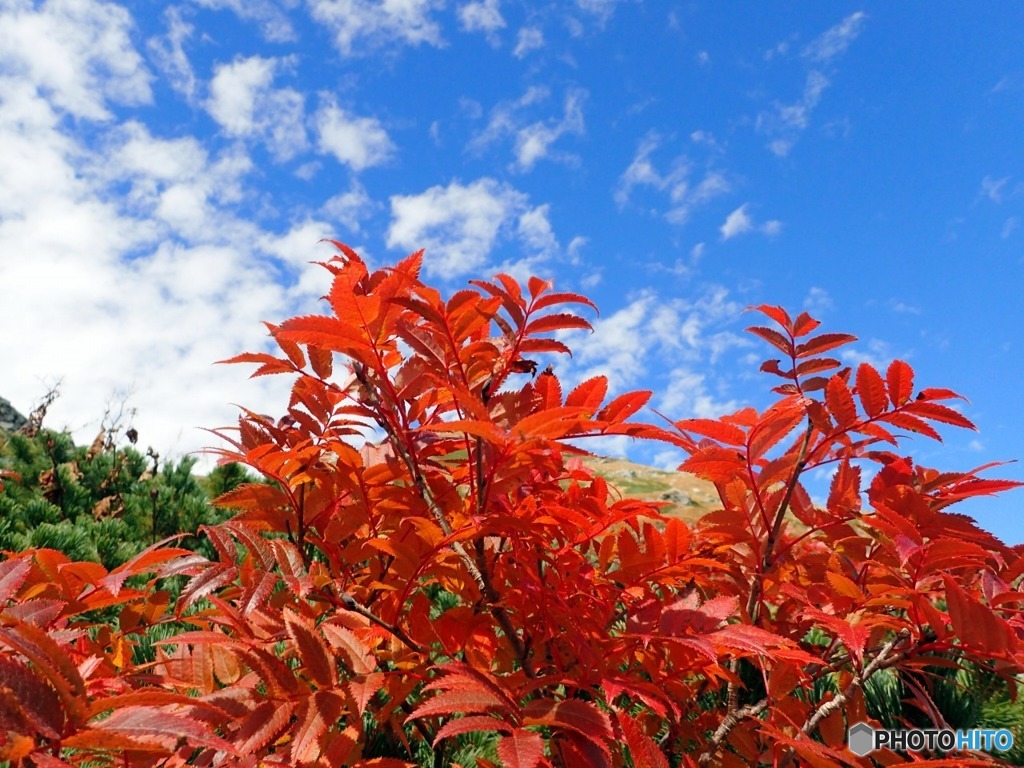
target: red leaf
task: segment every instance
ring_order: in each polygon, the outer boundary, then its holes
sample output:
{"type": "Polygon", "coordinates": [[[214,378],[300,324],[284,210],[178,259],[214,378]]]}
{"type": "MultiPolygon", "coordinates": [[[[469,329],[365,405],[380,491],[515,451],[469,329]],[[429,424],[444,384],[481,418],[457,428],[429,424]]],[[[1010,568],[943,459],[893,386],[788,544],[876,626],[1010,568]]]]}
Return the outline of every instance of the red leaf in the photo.
{"type": "Polygon", "coordinates": [[[975,425],[960,413],[952,408],[932,402],[922,401],[913,401],[904,406],[905,411],[913,414],[922,416],[928,419],[969,429],[976,430],[975,425]]]}
{"type": "Polygon", "coordinates": [[[876,369],[866,363],[862,363],[858,368],[856,378],[856,388],[865,412],[871,418],[875,418],[885,410],[888,402],[885,383],[876,369]]]}
{"type": "Polygon", "coordinates": [[[894,426],[927,436],[941,442],[942,438],[938,432],[926,422],[904,411],[897,411],[884,415],[885,422],[894,426]]]}
{"type": "Polygon", "coordinates": [[[325,622],[321,626],[327,640],[333,648],[341,652],[345,659],[349,668],[357,675],[367,675],[376,669],[376,661],[370,649],[350,629],[325,622]]]}
{"type": "Polygon", "coordinates": [[[898,407],[909,401],[912,394],[914,371],[906,362],[899,360],[893,360],[889,366],[886,377],[890,400],[894,407],[898,407]]]}
{"type": "Polygon", "coordinates": [[[568,329],[578,329],[591,330],[591,325],[586,319],[574,314],[563,313],[542,316],[529,322],[524,332],[530,335],[568,329]]]}
{"type": "Polygon", "coordinates": [[[813,331],[820,326],[820,322],[812,317],[806,312],[801,312],[793,322],[793,333],[794,337],[802,337],[813,331]]]}
{"type": "Polygon", "coordinates": [[[137,707],[116,710],[107,717],[95,723],[91,729],[83,731],[64,740],[61,747],[77,749],[138,749],[152,751],[170,752],[178,748],[183,741],[194,747],[210,747],[238,756],[237,752],[231,744],[216,735],[207,724],[161,708],[137,707]]]}
{"type": "Polygon", "coordinates": [[[234,736],[234,740],[243,755],[256,755],[278,737],[289,723],[296,704],[288,701],[275,700],[263,702],[247,714],[241,722],[238,732],[234,736]]]}
{"type": "Polygon", "coordinates": [[[574,731],[598,746],[602,751],[607,752],[614,737],[609,716],[590,702],[574,699],[559,701],[551,699],[535,699],[527,704],[524,710],[524,725],[543,725],[564,728],[574,731]]]}
{"type": "Polygon", "coordinates": [[[1016,635],[1008,624],[987,606],[983,605],[962,589],[953,576],[947,573],[943,573],[948,611],[954,631],[964,645],[973,647],[996,656],[1003,656],[1018,649],[1016,635]]]}
{"type": "Polygon", "coordinates": [[[640,410],[650,399],[653,394],[649,391],[636,391],[623,394],[616,398],[603,409],[597,416],[597,420],[615,423],[620,423],[640,410]]]}
{"type": "Polygon", "coordinates": [[[544,741],[541,735],[524,729],[518,729],[502,739],[497,743],[497,753],[505,768],[535,768],[544,757],[544,741]]]}
{"type": "Polygon", "coordinates": [[[747,435],[744,431],[735,425],[712,419],[695,418],[677,421],[674,426],[687,433],[695,433],[718,441],[727,445],[740,447],[746,444],[747,435]]]}
{"type": "Polygon", "coordinates": [[[321,637],[305,619],[291,609],[285,609],[284,616],[286,629],[295,646],[299,660],[310,676],[320,688],[328,688],[337,684],[337,672],[336,667],[321,637]]]}
{"type": "Polygon", "coordinates": [[[565,405],[569,407],[581,407],[592,413],[598,409],[606,396],[608,387],[607,377],[602,376],[596,376],[583,382],[570,392],[565,401],[565,405]]]}
{"type": "Polygon", "coordinates": [[[615,711],[616,719],[621,728],[625,744],[628,749],[634,768],[669,768],[668,760],[655,742],[643,729],[640,723],[623,711],[615,711]]]}
{"type": "Polygon", "coordinates": [[[763,339],[787,356],[791,356],[794,351],[791,341],[785,336],[774,329],[758,326],[752,326],[745,329],[749,332],[763,339]]]}
{"type": "Polygon", "coordinates": [[[825,390],[826,404],[830,413],[841,429],[847,429],[857,421],[857,412],[856,405],[851,392],[843,378],[835,374],[829,380],[825,390]]]}
{"type": "Polygon", "coordinates": [[[513,727],[505,721],[494,717],[483,715],[472,716],[456,718],[448,721],[437,732],[433,745],[436,749],[437,744],[444,739],[466,733],[498,731],[504,733],[512,733],[513,727]]]}
{"type": "Polygon", "coordinates": [[[771,305],[759,305],[752,308],[761,312],[784,328],[789,329],[793,324],[787,312],[780,307],[771,305]]]}
{"type": "Polygon", "coordinates": [[[598,308],[594,302],[587,297],[579,294],[566,292],[555,292],[541,296],[534,301],[532,306],[535,311],[557,304],[573,303],[585,305],[597,311],[598,308]]]}
{"type": "Polygon", "coordinates": [[[0,562],[0,610],[16,594],[26,579],[31,569],[31,561],[25,557],[18,559],[10,559],[0,562]]]}
{"type": "Polygon", "coordinates": [[[67,710],[77,719],[83,717],[86,698],[85,683],[66,650],[40,629],[30,624],[16,621],[12,626],[0,626],[0,643],[20,653],[32,662],[39,671],[55,688],[67,710]]]}
{"type": "Polygon", "coordinates": [[[298,765],[305,762],[317,760],[321,753],[320,740],[324,733],[337,722],[341,713],[343,703],[339,695],[332,691],[318,691],[303,701],[300,707],[290,746],[289,761],[292,765],[298,765]]]}
{"type": "Polygon", "coordinates": [[[828,333],[819,335],[801,344],[796,347],[796,357],[799,359],[822,353],[846,344],[856,341],[856,337],[849,334],[839,333],[828,333]]]}
{"type": "Polygon", "coordinates": [[[734,450],[718,446],[707,446],[701,448],[684,462],[680,467],[681,471],[688,472],[711,482],[725,484],[747,470],[744,455],[734,450]]]}

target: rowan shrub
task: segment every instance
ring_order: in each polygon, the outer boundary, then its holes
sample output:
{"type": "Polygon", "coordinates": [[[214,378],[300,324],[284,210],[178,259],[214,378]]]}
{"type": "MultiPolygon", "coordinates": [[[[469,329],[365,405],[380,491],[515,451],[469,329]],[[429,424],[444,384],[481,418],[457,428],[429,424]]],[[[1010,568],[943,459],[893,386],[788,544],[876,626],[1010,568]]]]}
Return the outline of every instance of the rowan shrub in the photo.
{"type": "Polygon", "coordinates": [[[112,571],[46,550],[13,553],[0,568],[0,757],[18,765],[461,766],[862,766],[918,761],[951,766],[983,765],[997,758],[979,754],[854,756],[846,747],[846,727],[860,721],[879,723],[864,694],[894,679],[912,693],[909,706],[935,720],[935,670],[963,668],[1014,691],[1022,666],[1022,555],[949,508],[963,499],[1010,489],[1015,483],[922,467],[899,452],[902,432],[938,438],[937,425],[971,428],[948,389],[917,388],[909,364],[845,369],[833,352],[854,337],[820,332],[817,320],[769,306],[756,307],[766,325],[751,328],[777,355],[760,368],[773,379],[776,399],[764,412],[747,407],[723,417],[654,424],[637,418],[652,393],[632,392],[609,399],[603,376],[564,388],[556,372],[558,355],[570,352],[558,332],[589,327],[590,300],[533,277],[524,286],[503,274],[445,297],[420,279],[421,253],[374,272],[348,247],[335,243],[341,254],[323,265],[332,276],[326,313],[267,325],[280,353],[247,353],[226,362],[256,364],[255,375],[287,375],[295,381],[281,419],[245,410],[219,455],[249,467],[269,482],[240,485],[217,499],[233,519],[204,529],[215,557],[157,545],[112,571]],[[715,483],[722,505],[691,526],[664,514],[660,504],[625,499],[577,458],[582,440],[611,434],[664,441],[688,452],[681,468],[715,483]],[[813,500],[802,479],[822,467],[834,473],[827,499],[813,500]],[[98,627],[89,616],[116,606],[114,625],[98,627]],[[173,604],[162,580],[189,577],[173,604]],[[152,662],[137,650],[162,631],[152,662]]]}

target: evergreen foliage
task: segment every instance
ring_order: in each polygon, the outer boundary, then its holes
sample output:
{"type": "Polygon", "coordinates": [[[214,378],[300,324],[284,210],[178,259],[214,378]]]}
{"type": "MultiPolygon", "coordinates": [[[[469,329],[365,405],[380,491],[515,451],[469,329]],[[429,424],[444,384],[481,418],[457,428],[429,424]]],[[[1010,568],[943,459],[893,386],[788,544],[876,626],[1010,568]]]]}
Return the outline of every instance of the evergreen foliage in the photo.
{"type": "MultiPolygon", "coordinates": [[[[5,474],[0,492],[0,551],[17,552],[32,548],[53,548],[73,559],[98,562],[110,569],[122,564],[154,542],[178,534],[187,534],[181,546],[203,548],[195,534],[200,526],[221,523],[228,514],[211,506],[210,500],[249,479],[244,469],[235,465],[218,466],[204,479],[191,473],[196,461],[191,456],[163,464],[152,448],[144,455],[131,444],[119,446],[120,428],[104,428],[90,447],[77,446],[68,434],[40,427],[41,417],[30,419],[27,427],[11,434],[0,432],[0,470],[5,474]]],[[[131,428],[123,435],[133,444],[138,435],[131,428]]]]}

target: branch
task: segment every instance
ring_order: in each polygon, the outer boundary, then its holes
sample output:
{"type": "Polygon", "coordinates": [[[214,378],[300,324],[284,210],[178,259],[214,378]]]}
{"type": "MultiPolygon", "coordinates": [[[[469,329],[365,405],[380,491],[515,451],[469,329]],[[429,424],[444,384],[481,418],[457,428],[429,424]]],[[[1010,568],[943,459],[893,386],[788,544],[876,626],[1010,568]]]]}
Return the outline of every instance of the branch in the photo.
{"type": "MultiPolygon", "coordinates": [[[[537,677],[526,647],[516,631],[505,609],[499,603],[499,596],[491,581],[482,557],[474,559],[460,541],[455,541],[451,546],[460,558],[489,605],[489,610],[508,639],[527,676],[532,678],[537,677]]],[[[376,421],[385,430],[394,449],[404,463],[432,515],[444,534],[450,536],[453,530],[441,507],[413,458],[389,421],[379,414],[376,421]]],[[[367,377],[365,368],[357,363],[353,367],[355,375],[366,391],[371,402],[379,411],[381,403],[367,377]]]]}
{"type": "Polygon", "coordinates": [[[902,653],[891,656],[898,645],[910,637],[910,631],[904,628],[891,640],[884,645],[879,652],[860,673],[854,672],[853,678],[846,688],[829,701],[823,703],[812,715],[803,726],[802,731],[809,736],[822,720],[846,704],[850,696],[878,671],[893,665],[902,659],[902,653]]]}
{"type": "Polygon", "coordinates": [[[697,763],[701,766],[705,766],[710,764],[720,748],[721,744],[735,726],[746,717],[756,716],[768,707],[769,699],[765,697],[755,704],[745,706],[741,708],[730,709],[721,723],[714,733],[705,751],[700,756],[697,763]]]}

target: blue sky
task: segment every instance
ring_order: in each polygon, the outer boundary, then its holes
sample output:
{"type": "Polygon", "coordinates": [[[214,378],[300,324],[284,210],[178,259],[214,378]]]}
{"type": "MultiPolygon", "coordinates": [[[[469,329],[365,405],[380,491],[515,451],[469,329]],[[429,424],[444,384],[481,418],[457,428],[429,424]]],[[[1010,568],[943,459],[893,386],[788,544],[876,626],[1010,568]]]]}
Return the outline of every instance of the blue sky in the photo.
{"type": "MultiPolygon", "coordinates": [[[[320,237],[341,238],[381,265],[425,246],[430,279],[449,289],[500,270],[554,278],[560,289],[584,291],[603,309],[595,334],[576,340],[577,356],[560,368],[567,380],[606,372],[616,389],[653,388],[656,406],[673,417],[714,416],[745,404],[765,405],[767,382],[753,374],[767,350],[743,335],[749,304],[770,303],[813,312],[829,329],[858,335],[847,362],[908,360],[922,385],[952,387],[971,399],[962,409],[981,428],[977,434],[949,432],[945,446],[908,440],[908,449],[926,465],[955,470],[1024,456],[1021,325],[1024,176],[1020,138],[1024,120],[1024,12],[1015,5],[790,3],[778,4],[582,0],[545,3],[481,0],[186,0],[180,3],[0,0],[0,393],[25,412],[59,379],[62,392],[49,421],[91,440],[107,406],[127,400],[143,442],[168,455],[207,445],[212,439],[196,428],[231,424],[235,402],[272,414],[282,411],[287,381],[246,381],[246,370],[210,363],[265,344],[261,323],[315,310],[327,275],[307,262],[330,255],[320,237]]],[[[1011,542],[1024,541],[1020,493],[970,506],[984,525],[1011,542]]],[[[655,447],[608,443],[602,449],[664,466],[675,458],[655,447]]],[[[993,473],[1024,480],[1020,464],[993,473]]]]}

